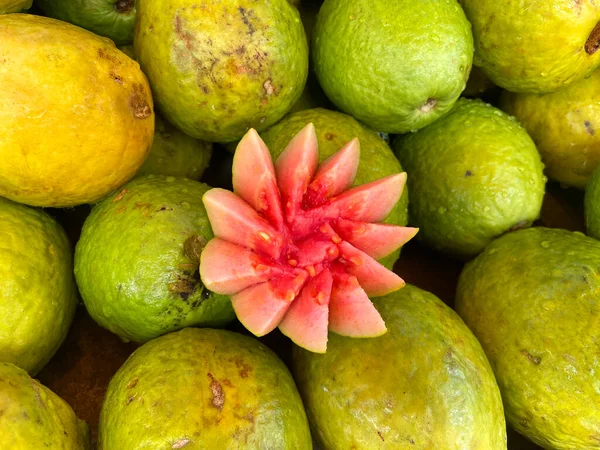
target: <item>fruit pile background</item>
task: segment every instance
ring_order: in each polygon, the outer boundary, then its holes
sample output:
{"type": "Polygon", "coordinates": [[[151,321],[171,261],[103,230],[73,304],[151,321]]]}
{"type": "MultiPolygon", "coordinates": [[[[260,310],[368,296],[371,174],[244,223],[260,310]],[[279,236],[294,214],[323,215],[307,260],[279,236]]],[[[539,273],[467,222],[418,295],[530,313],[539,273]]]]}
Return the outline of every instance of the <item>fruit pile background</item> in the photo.
{"type": "MultiPolygon", "coordinates": [[[[385,222],[421,228],[417,237],[404,245],[393,269],[406,283],[430,292],[454,309],[460,275],[467,263],[498,237],[528,227],[546,227],[588,233],[600,200],[600,188],[593,188],[584,200],[586,185],[600,158],[600,71],[593,72],[591,62],[565,61],[555,73],[536,68],[534,75],[514,65],[478,57],[478,37],[473,44],[462,9],[466,10],[480,37],[487,32],[473,0],[446,1],[450,9],[413,9],[415,27],[421,26],[425,16],[439,25],[426,42],[409,40],[408,51],[392,39],[378,44],[391,58],[380,62],[380,54],[349,55],[345,70],[339,70],[336,41],[355,32],[340,19],[352,13],[344,2],[325,0],[326,14],[315,31],[316,14],[323,0],[290,1],[300,12],[310,47],[310,65],[297,64],[309,58],[293,25],[285,35],[287,17],[269,20],[289,42],[277,42],[290,70],[273,69],[273,79],[255,81],[248,74],[260,73],[268,55],[258,53],[242,67],[220,67],[215,59],[208,76],[198,67],[212,58],[210,49],[204,61],[189,59],[194,13],[182,8],[172,24],[178,39],[169,55],[157,44],[153,21],[159,21],[158,6],[168,9],[168,1],[146,0],[151,7],[138,17],[138,35],[143,37],[131,47],[131,21],[116,24],[112,37],[123,52],[137,60],[146,72],[153,97],[149,97],[134,65],[131,74],[134,93],[130,102],[135,118],[128,126],[139,150],[150,137],[150,124],[142,122],[156,111],[153,155],[143,163],[144,155],[135,151],[119,165],[114,155],[106,155],[106,167],[93,168],[80,183],[90,191],[39,192],[29,186],[20,202],[41,207],[64,228],[73,249],[79,246],[81,267],[75,266],[80,296],[103,296],[92,275],[108,276],[107,264],[98,272],[94,259],[108,261],[120,250],[115,246],[106,252],[92,252],[100,237],[110,243],[115,229],[91,230],[106,215],[119,214],[123,196],[146,174],[182,175],[210,186],[232,190],[233,151],[246,130],[255,126],[275,157],[305,123],[304,117],[323,119],[329,129],[315,122],[318,139],[337,149],[347,142],[345,134],[360,135],[365,161],[374,163],[357,177],[357,185],[397,172],[398,160],[408,174],[407,191],[385,222]],[[388,73],[393,61],[414,58],[421,63],[399,68],[390,86],[371,86],[377,74],[356,74],[356,64],[381,65],[374,73],[388,73]],[[473,64],[469,77],[474,44],[476,64],[495,68],[495,81],[518,94],[498,87],[473,64]],[[108,195],[115,199],[97,208],[87,238],[80,240],[95,203],[108,195]],[[175,83],[172,78],[190,76],[182,67],[193,67],[194,90],[184,91],[191,78],[175,83]],[[202,103],[205,94],[213,104],[213,112],[188,106],[202,103]],[[346,113],[350,116],[327,116],[315,107],[346,113]],[[93,179],[111,178],[112,191],[93,179]],[[213,68],[231,78],[214,81],[213,68]],[[440,91],[437,98],[426,95],[431,85],[440,91]],[[260,92],[262,102],[251,102],[252,92],[260,92]],[[160,67],[154,61],[172,59],[173,64],[160,67]],[[69,207],[51,197],[63,195],[69,207]],[[339,126],[341,137],[329,132],[339,126]],[[322,42],[315,48],[314,32],[322,42]],[[365,102],[379,93],[382,99],[365,102]],[[112,177],[111,165],[119,168],[112,177]],[[420,80],[404,86],[405,80],[420,80]]],[[[51,359],[34,377],[72,406],[76,416],[89,424],[95,449],[101,408],[110,380],[141,343],[123,341],[118,332],[136,342],[162,334],[144,324],[136,331],[143,318],[128,312],[131,323],[108,330],[117,320],[100,307],[95,312],[108,316],[95,322],[80,301],[66,339],[51,359]]],[[[258,339],[236,319],[226,328],[260,340],[292,370],[294,343],[277,329],[258,339]]],[[[245,20],[231,33],[240,55],[245,55],[244,33],[257,34],[261,18],[247,17],[246,7],[233,8],[245,20]]],[[[20,4],[32,14],[54,16],[74,23],[81,19],[53,9],[51,0],[20,4]]],[[[13,159],[15,170],[0,171],[0,186],[8,193],[26,177],[20,159],[13,159]]],[[[507,425],[508,450],[542,450],[507,425]]],[[[200,318],[216,328],[231,311],[223,307],[200,318]]],[[[160,177],[145,200],[169,199],[160,177]]],[[[584,0],[588,24],[600,20],[600,5],[593,10],[584,0]]],[[[589,322],[598,326],[598,300],[593,301],[589,322]]],[[[480,10],[495,8],[496,0],[481,0],[480,10]]],[[[188,300],[187,284],[200,282],[185,279],[180,298],[188,300]]],[[[194,225],[209,226],[204,211],[194,225]]],[[[525,54],[518,58],[537,64],[542,60],[525,54]]],[[[412,29],[397,29],[397,36],[412,36],[412,29]]],[[[201,187],[191,208],[200,210],[201,187]]],[[[107,26],[98,20],[89,30],[105,30],[107,26]]],[[[535,367],[541,360],[523,350],[535,367]]],[[[384,265],[395,260],[396,252],[381,260],[384,265]]],[[[584,49],[592,56],[596,51],[588,41],[584,49]]],[[[111,74],[116,84],[124,84],[120,74],[111,74]]],[[[580,30],[575,26],[562,32],[576,35],[580,30]]],[[[188,192],[184,181],[174,190],[188,192]]],[[[593,32],[600,47],[600,27],[593,32]]],[[[151,279],[150,269],[138,277],[151,279]]],[[[118,7],[130,8],[132,4],[125,0],[118,7]]],[[[0,92],[0,128],[3,106],[0,92]]],[[[498,36],[488,36],[492,46],[498,36]]],[[[547,272],[561,272],[559,266],[547,272]]],[[[3,135],[0,129],[0,156],[3,135]]],[[[214,33],[223,23],[216,22],[214,33]]]]}

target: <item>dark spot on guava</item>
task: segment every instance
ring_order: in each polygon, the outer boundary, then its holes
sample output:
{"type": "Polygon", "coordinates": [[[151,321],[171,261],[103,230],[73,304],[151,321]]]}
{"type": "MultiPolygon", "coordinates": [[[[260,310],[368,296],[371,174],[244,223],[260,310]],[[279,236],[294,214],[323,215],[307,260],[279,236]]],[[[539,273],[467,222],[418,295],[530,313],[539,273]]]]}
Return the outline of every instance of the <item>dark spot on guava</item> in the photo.
{"type": "Polygon", "coordinates": [[[115,5],[115,9],[120,13],[127,13],[133,10],[134,6],[134,0],[119,0],[115,5]]]}
{"type": "Polygon", "coordinates": [[[584,274],[582,277],[582,281],[587,284],[588,284],[588,280],[586,276],[584,274]]]}
{"type": "Polygon", "coordinates": [[[189,439],[181,439],[172,444],[171,448],[174,449],[180,449],[185,447],[188,443],[193,442],[189,439]]]}
{"type": "Polygon", "coordinates": [[[115,203],[123,199],[123,198],[129,191],[129,190],[125,188],[120,191],[117,196],[113,199],[113,203],[115,203]]]}
{"type": "Polygon", "coordinates": [[[587,54],[592,55],[596,53],[600,47],[600,23],[597,23],[594,28],[591,32],[584,46],[584,48],[587,54]]]}
{"type": "Polygon", "coordinates": [[[239,371],[239,375],[243,378],[247,378],[252,370],[252,367],[240,359],[235,359],[234,362],[239,371]]]}
{"type": "Polygon", "coordinates": [[[97,53],[99,58],[104,59],[116,65],[117,65],[121,64],[119,60],[108,53],[103,48],[99,48],[97,53]]]}
{"type": "Polygon", "coordinates": [[[205,300],[209,299],[212,293],[210,290],[206,289],[204,289],[202,293],[202,299],[205,300]]]}
{"type": "Polygon", "coordinates": [[[525,418],[521,418],[519,421],[521,426],[525,428],[528,428],[529,426],[529,420],[525,418]]]}
{"type": "Polygon", "coordinates": [[[329,141],[333,140],[336,136],[335,134],[329,132],[325,134],[325,139],[329,141]]]}
{"type": "Polygon", "coordinates": [[[520,221],[513,225],[509,230],[511,232],[516,231],[520,229],[526,228],[528,223],[526,220],[522,220],[524,221],[520,221]]]}
{"type": "Polygon", "coordinates": [[[68,434],[66,430],[63,430],[63,434],[66,436],[68,436],[68,434]]]}
{"type": "Polygon", "coordinates": [[[385,441],[385,440],[381,432],[382,431],[377,431],[377,433],[380,438],[384,443],[385,441]]]}
{"type": "Polygon", "coordinates": [[[206,375],[211,379],[210,388],[213,397],[211,403],[212,406],[220,410],[222,410],[225,400],[225,395],[221,385],[213,376],[210,372],[206,375]]]}
{"type": "Polygon", "coordinates": [[[415,441],[411,438],[410,437],[409,442],[410,444],[414,445],[415,443],[415,441]]]}
{"type": "Polygon", "coordinates": [[[428,113],[432,111],[436,106],[437,104],[437,100],[433,98],[428,98],[424,104],[419,108],[419,111],[423,113],[428,113]]]}
{"type": "Polygon", "coordinates": [[[469,177],[473,175],[473,173],[469,170],[468,169],[465,173],[465,177],[469,177]]]}
{"type": "Polygon", "coordinates": [[[523,350],[519,353],[524,356],[531,362],[536,365],[539,365],[541,362],[542,358],[538,356],[533,355],[529,352],[527,350],[523,350]]]}
{"type": "Polygon", "coordinates": [[[141,120],[146,119],[152,115],[152,110],[149,103],[147,98],[148,96],[146,91],[143,85],[139,84],[133,84],[133,92],[130,98],[130,106],[132,110],[133,114],[135,118],[141,120]]]}
{"type": "Polygon", "coordinates": [[[221,381],[222,384],[228,387],[233,387],[233,386],[230,380],[229,379],[225,379],[221,381]]]}
{"type": "Polygon", "coordinates": [[[127,385],[127,389],[130,389],[136,386],[139,380],[139,378],[138,377],[134,377],[127,385]]]}
{"type": "Polygon", "coordinates": [[[136,395],[133,395],[129,397],[126,401],[126,405],[128,405],[135,399],[136,395]]]}
{"type": "Polygon", "coordinates": [[[208,94],[210,92],[208,88],[204,85],[203,84],[202,89],[205,94],[208,94]]]}
{"type": "Polygon", "coordinates": [[[589,121],[584,121],[584,126],[586,130],[586,131],[590,136],[594,136],[595,135],[595,131],[593,127],[589,121]]]}
{"type": "Polygon", "coordinates": [[[119,84],[123,85],[123,81],[121,77],[113,73],[111,73],[110,76],[113,80],[119,84]]]}
{"type": "Polygon", "coordinates": [[[200,256],[203,250],[207,243],[206,239],[199,235],[195,234],[188,237],[184,243],[184,255],[191,260],[195,262],[200,262],[200,256]]]}
{"type": "Polygon", "coordinates": [[[116,216],[117,215],[118,215],[125,211],[127,209],[127,205],[124,205],[120,207],[115,211],[116,216]]]}
{"type": "Polygon", "coordinates": [[[256,30],[255,29],[253,25],[249,19],[252,15],[252,11],[248,11],[244,8],[243,7],[239,7],[238,9],[242,17],[242,20],[247,27],[248,29],[248,33],[249,35],[253,35],[256,30]]]}
{"type": "Polygon", "coordinates": [[[263,88],[267,96],[272,96],[270,95],[276,94],[276,92],[275,88],[272,83],[272,81],[269,77],[263,84],[263,88]]]}

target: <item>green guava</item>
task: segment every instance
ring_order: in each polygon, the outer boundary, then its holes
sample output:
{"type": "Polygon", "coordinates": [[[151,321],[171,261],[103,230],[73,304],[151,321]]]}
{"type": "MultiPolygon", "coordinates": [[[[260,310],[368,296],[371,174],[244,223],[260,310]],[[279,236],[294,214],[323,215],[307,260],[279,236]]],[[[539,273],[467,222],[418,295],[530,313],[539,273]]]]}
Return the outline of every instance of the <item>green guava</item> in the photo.
{"type": "Polygon", "coordinates": [[[222,330],[188,328],[159,338],[145,344],[133,353],[112,379],[102,406],[99,425],[99,450],[183,449],[188,450],[216,449],[275,450],[312,450],[310,431],[302,402],[290,373],[282,362],[265,346],[252,338],[228,331],[222,330]]]}
{"type": "Polygon", "coordinates": [[[600,168],[597,168],[592,174],[587,184],[585,192],[584,203],[584,211],[586,231],[588,235],[596,239],[600,240],[600,168]]]}
{"type": "Polygon", "coordinates": [[[530,226],[540,215],[546,180],[543,174],[543,165],[533,142],[526,132],[515,120],[499,110],[478,100],[460,99],[449,114],[423,130],[399,137],[394,144],[396,154],[408,174],[407,183],[411,194],[410,223],[420,229],[417,237],[436,250],[461,258],[468,258],[477,254],[492,240],[507,231],[530,226]]]}
{"type": "Polygon", "coordinates": [[[0,363],[0,449],[23,450],[57,449],[66,450],[90,450],[90,438],[89,429],[86,423],[78,419],[69,405],[49,389],[30,377],[27,372],[10,363],[0,363]]]}
{"type": "Polygon", "coordinates": [[[157,174],[179,177],[184,177],[199,181],[209,164],[213,148],[212,143],[195,139],[185,134],[158,115],[155,116],[155,131],[153,143],[148,157],[138,172],[138,175],[157,174]]]}
{"type": "Polygon", "coordinates": [[[199,275],[199,257],[204,246],[213,236],[201,197],[210,188],[205,184],[183,178],[148,175],[133,180],[96,205],[84,224],[75,255],[75,276],[86,308],[96,322],[126,340],[142,342],[187,326],[225,326],[235,317],[229,298],[214,294],[203,287],[199,275]]]}
{"type": "Polygon", "coordinates": [[[547,93],[559,90],[571,83],[590,75],[600,65],[600,8],[591,0],[513,1],[483,0],[459,0],[472,26],[475,46],[474,63],[497,85],[512,92],[547,93]]]}
{"type": "MultiPolygon", "coordinates": [[[[275,160],[292,138],[297,133],[309,123],[313,123],[317,134],[319,149],[319,157],[321,162],[332,155],[344,145],[356,137],[360,143],[360,162],[356,175],[354,185],[361,185],[403,171],[402,167],[385,141],[373,131],[365,127],[348,115],[320,108],[298,111],[291,114],[260,135],[272,154],[275,160]]],[[[406,186],[400,200],[384,222],[403,226],[407,224],[408,218],[408,194],[406,186]]],[[[400,255],[400,249],[379,262],[387,267],[391,268],[400,255]]]]}
{"type": "Polygon", "coordinates": [[[17,13],[28,9],[32,6],[33,0],[0,0],[0,14],[17,13]]]}
{"type": "Polygon", "coordinates": [[[575,82],[556,92],[544,95],[512,93],[505,91],[501,97],[500,106],[506,112],[516,117],[527,130],[542,156],[548,177],[568,186],[584,189],[592,172],[600,163],[600,72],[594,72],[589,78],[575,82]]]}
{"type": "Polygon", "coordinates": [[[464,89],[471,68],[473,55],[473,39],[468,20],[456,1],[428,1],[424,2],[372,0],[325,0],[318,14],[313,39],[312,53],[315,70],[324,91],[337,107],[373,129],[389,133],[404,133],[421,128],[435,121],[450,109],[464,89]]]}
{"type": "Polygon", "coordinates": [[[299,98],[306,82],[308,67],[308,46],[298,10],[286,0],[272,0],[268,2],[257,2],[253,0],[225,0],[217,2],[210,0],[147,0],[137,4],[138,14],[134,43],[135,54],[150,81],[157,105],[167,120],[192,137],[213,142],[229,142],[241,138],[249,128],[263,130],[281,119],[299,98]]]}
{"type": "Polygon", "coordinates": [[[93,32],[98,35],[111,38],[118,46],[133,42],[133,34],[136,17],[136,9],[135,0],[36,0],[36,5],[43,11],[46,16],[69,22],[93,32]]]}
{"type": "Polygon", "coordinates": [[[0,318],[0,361],[14,364],[34,375],[48,362],[63,342],[73,319],[77,303],[76,285],[73,276],[72,249],[64,229],[44,211],[26,206],[0,197],[0,318]]]}
{"type": "Polygon", "coordinates": [[[314,434],[324,450],[353,449],[357,450],[394,449],[428,450],[433,449],[457,450],[461,449],[495,450],[506,449],[506,429],[500,393],[489,364],[479,343],[457,315],[432,294],[408,284],[397,292],[373,300],[389,331],[381,337],[368,339],[354,339],[330,333],[327,354],[317,354],[298,348],[294,349],[293,372],[305,404],[314,434]]]}
{"type": "Polygon", "coordinates": [[[600,243],[579,233],[564,230],[536,227],[506,234],[488,245],[483,253],[467,265],[460,276],[456,299],[456,309],[481,343],[493,368],[502,394],[507,420],[519,432],[547,450],[600,449],[600,372],[598,368],[600,317],[600,299],[597,293],[599,289],[600,243]]]}

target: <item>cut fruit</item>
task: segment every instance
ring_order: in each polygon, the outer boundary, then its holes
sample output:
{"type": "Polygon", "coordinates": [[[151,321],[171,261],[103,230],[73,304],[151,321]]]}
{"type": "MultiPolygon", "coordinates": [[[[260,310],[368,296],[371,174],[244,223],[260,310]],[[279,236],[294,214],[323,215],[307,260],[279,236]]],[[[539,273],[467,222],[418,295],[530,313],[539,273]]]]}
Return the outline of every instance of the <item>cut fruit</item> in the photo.
{"type": "Polygon", "coordinates": [[[309,275],[304,271],[299,271],[295,274],[288,274],[276,279],[250,287],[231,297],[233,307],[240,322],[253,334],[260,337],[274,330],[279,324],[295,298],[302,288],[309,275]]]}
{"type": "Polygon", "coordinates": [[[200,270],[204,286],[210,286],[210,290],[225,295],[233,295],[253,285],[267,281],[273,278],[280,277],[285,273],[284,269],[273,264],[273,260],[257,254],[248,249],[221,239],[215,238],[208,242],[201,254],[200,263],[200,270]]]}
{"type": "Polygon", "coordinates": [[[335,273],[329,306],[329,329],[338,334],[351,337],[376,337],[386,333],[386,328],[385,323],[365,292],[361,287],[356,277],[341,273],[335,273]]]}
{"type": "Polygon", "coordinates": [[[295,344],[313,352],[322,353],[326,352],[328,336],[328,327],[329,303],[332,287],[332,277],[329,269],[325,269],[309,281],[298,297],[292,304],[279,326],[280,331],[291,339],[295,344]]]}
{"type": "Polygon", "coordinates": [[[392,253],[398,248],[402,246],[415,236],[419,228],[403,227],[380,223],[372,223],[352,221],[340,218],[333,223],[333,226],[341,238],[348,242],[358,249],[366,253],[374,259],[380,259],[392,253]]]}
{"type": "Polygon", "coordinates": [[[326,352],[328,330],[354,337],[373,337],[385,333],[385,324],[367,297],[387,294],[404,286],[402,278],[375,261],[395,251],[416,234],[416,229],[376,223],[386,217],[400,198],[406,179],[406,173],[400,173],[351,189],[359,162],[360,147],[357,139],[352,140],[319,167],[317,141],[314,127],[310,123],[294,137],[274,165],[271,160],[268,150],[254,130],[249,131],[238,146],[234,158],[233,177],[234,193],[220,189],[214,189],[206,193],[203,199],[215,236],[205,248],[201,256],[200,273],[206,288],[220,294],[231,295],[232,305],[241,323],[255,335],[261,336],[278,327],[297,344],[314,352],[326,352]]]}

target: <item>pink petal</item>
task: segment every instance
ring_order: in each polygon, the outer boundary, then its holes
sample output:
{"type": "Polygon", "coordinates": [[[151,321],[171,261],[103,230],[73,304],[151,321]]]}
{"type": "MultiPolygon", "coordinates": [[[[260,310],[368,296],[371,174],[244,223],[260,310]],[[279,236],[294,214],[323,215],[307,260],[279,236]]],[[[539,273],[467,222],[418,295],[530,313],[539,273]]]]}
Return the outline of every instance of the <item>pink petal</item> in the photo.
{"type": "Polygon", "coordinates": [[[321,164],[313,180],[309,185],[304,200],[306,204],[314,207],[325,203],[327,199],[339,194],[351,186],[355,178],[360,160],[360,147],[359,140],[356,138],[349,142],[333,155],[321,164]]]}
{"type": "Polygon", "coordinates": [[[253,252],[247,248],[236,245],[218,238],[213,238],[203,249],[200,259],[200,277],[207,289],[222,295],[233,295],[251,286],[283,275],[284,270],[272,264],[270,260],[253,252]]]}
{"type": "Polygon", "coordinates": [[[359,222],[342,219],[338,219],[334,224],[335,229],[343,240],[347,241],[358,249],[366,253],[374,259],[380,259],[392,253],[405,244],[417,234],[418,228],[405,227],[380,223],[373,223],[359,222]]]}
{"type": "Polygon", "coordinates": [[[327,347],[328,333],[328,307],[332,286],[332,277],[329,269],[324,269],[303,288],[299,296],[292,304],[279,325],[279,329],[297,345],[310,351],[320,353],[325,353],[327,347]]]}
{"type": "Polygon", "coordinates": [[[280,229],[284,223],[280,197],[273,164],[270,152],[256,131],[251,128],[238,144],[233,160],[233,184],[234,192],[242,198],[258,212],[264,216],[275,228],[280,229]]]}
{"type": "Polygon", "coordinates": [[[236,244],[247,247],[253,250],[270,256],[275,259],[279,258],[285,242],[284,236],[274,228],[247,203],[242,199],[233,193],[223,189],[215,188],[206,192],[202,198],[215,236],[236,244]]]}
{"type": "Polygon", "coordinates": [[[299,133],[295,135],[276,161],[275,166],[278,184],[281,194],[282,202],[288,224],[293,222],[296,214],[299,210],[308,185],[312,178],[316,170],[318,163],[318,144],[315,130],[312,123],[304,127],[299,133]]]}

